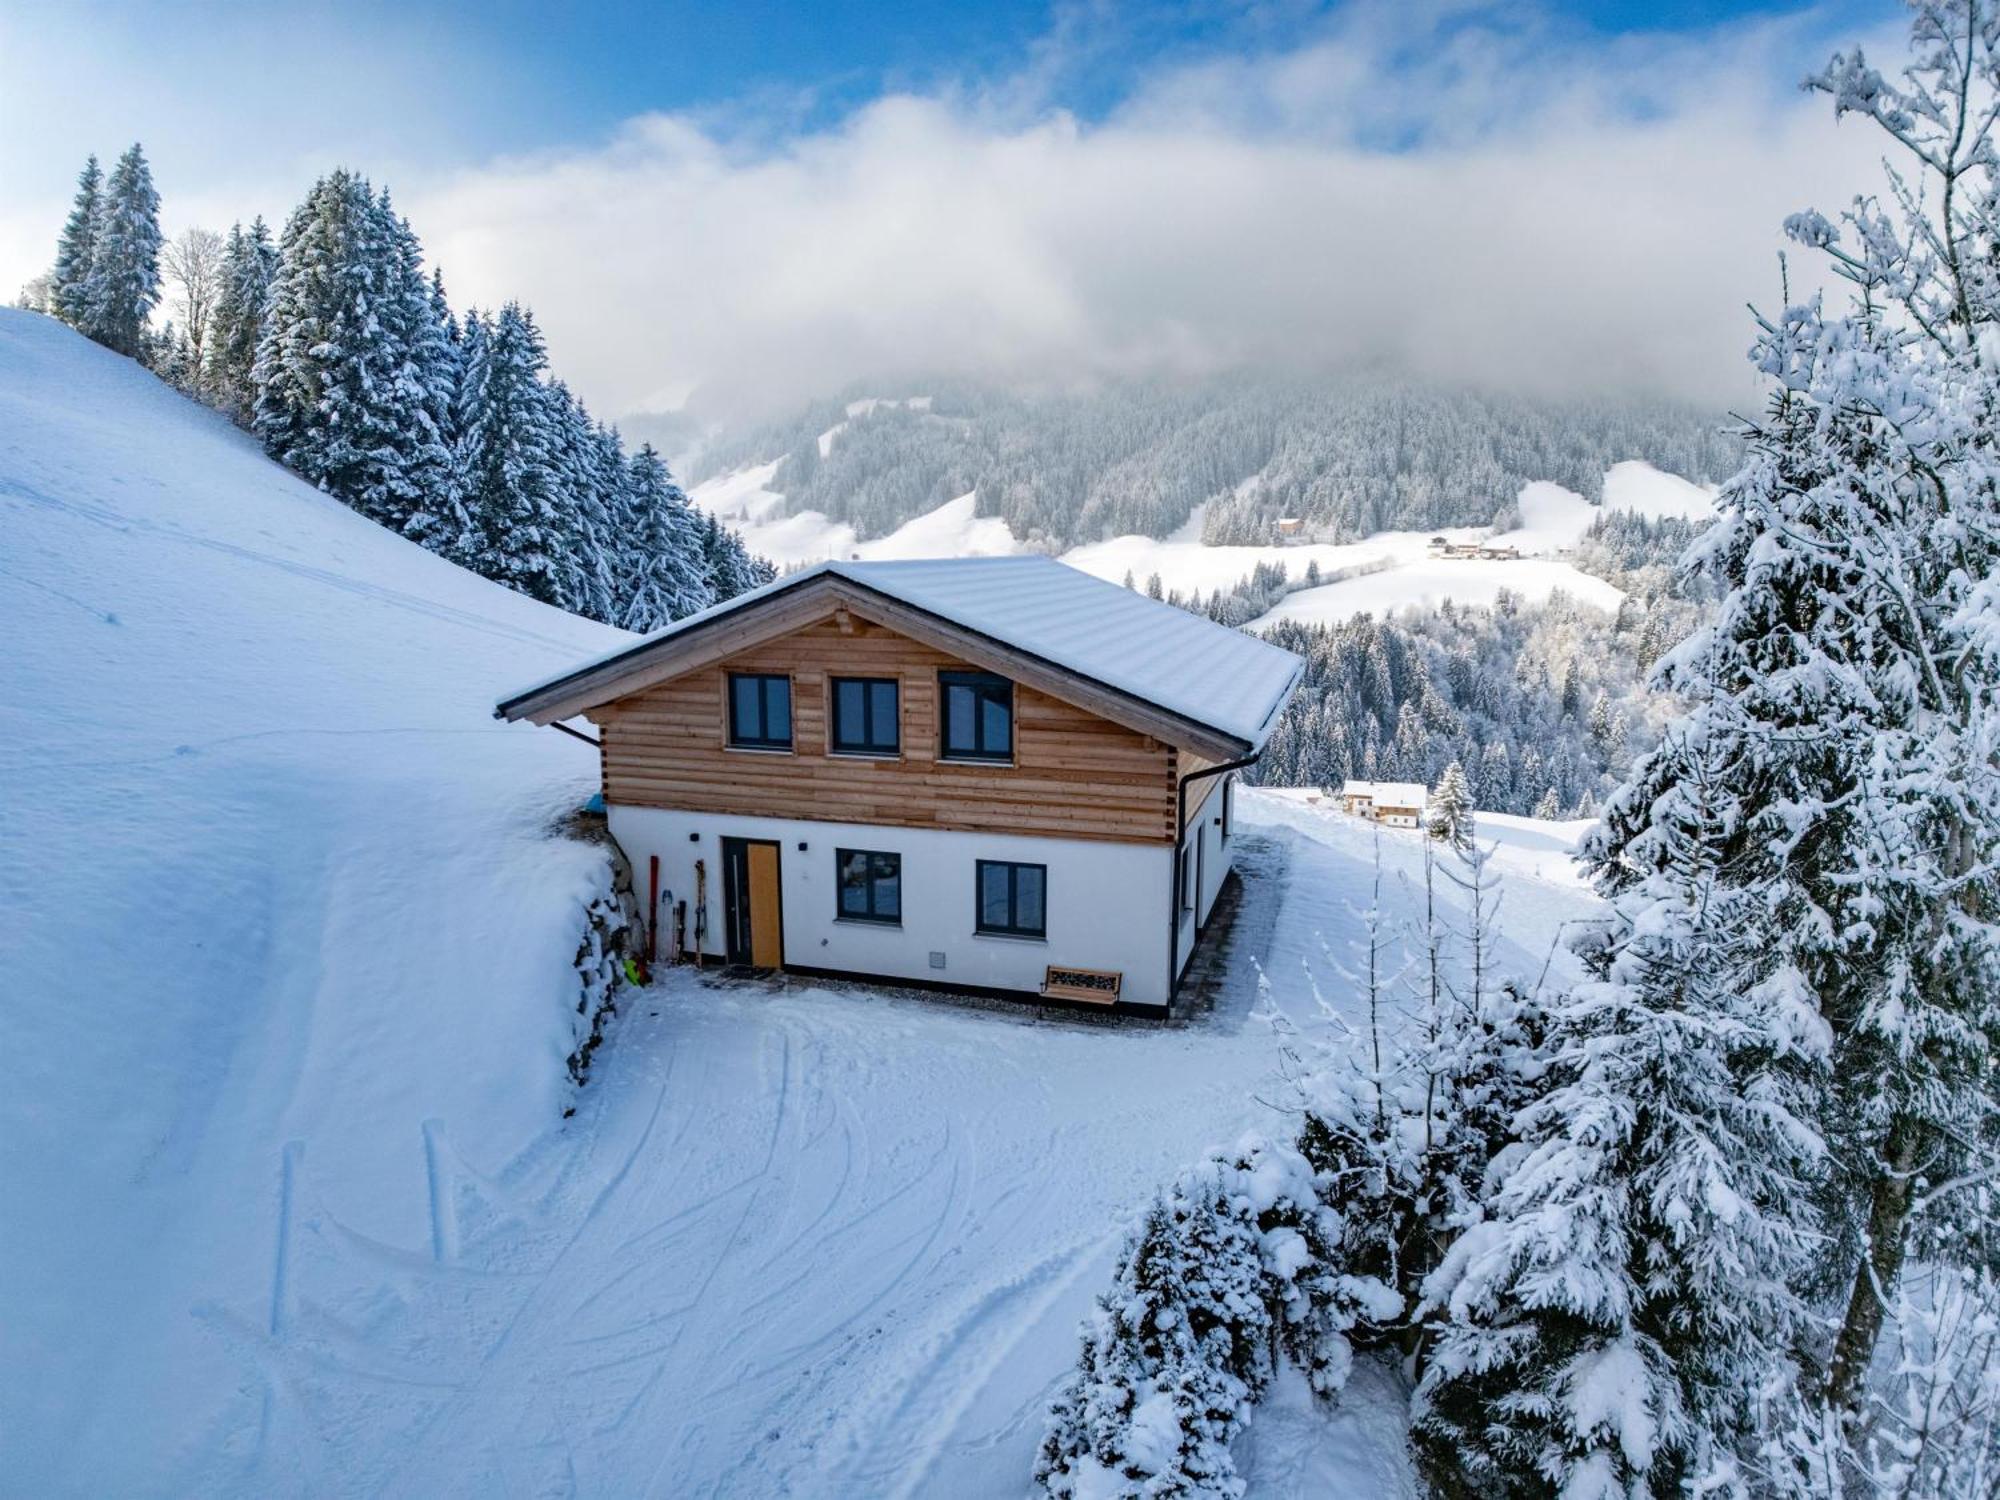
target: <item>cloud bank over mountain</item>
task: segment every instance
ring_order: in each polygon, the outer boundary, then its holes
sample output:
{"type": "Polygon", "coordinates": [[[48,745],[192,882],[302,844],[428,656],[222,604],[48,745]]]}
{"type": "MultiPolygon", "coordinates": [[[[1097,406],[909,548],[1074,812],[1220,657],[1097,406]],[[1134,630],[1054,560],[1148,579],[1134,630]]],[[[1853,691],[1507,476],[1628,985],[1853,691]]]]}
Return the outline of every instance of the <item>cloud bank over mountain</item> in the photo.
{"type": "MultiPolygon", "coordinates": [[[[548,332],[556,363],[594,407],[615,414],[677,406],[751,416],[864,379],[933,374],[1044,382],[1255,367],[1345,367],[1370,362],[1545,394],[1635,390],[1723,403],[1754,401],[1745,300],[1778,301],[1782,216],[1808,204],[1831,212],[1879,176],[1870,142],[1795,84],[1853,31],[1820,10],[1677,33],[1606,35],[1541,12],[1365,1],[1260,43],[1254,33],[1134,61],[1114,15],[1069,11],[1011,72],[884,95],[830,117],[807,96],[636,117],[590,144],[498,157],[351,163],[393,186],[460,304],[528,301],[548,332]]],[[[226,173],[179,187],[163,165],[169,224],[260,211],[278,221],[307,183],[271,180],[256,202],[226,173]]],[[[51,244],[62,206],[40,207],[51,244]]]]}
{"type": "Polygon", "coordinates": [[[1036,107],[1033,82],[977,94],[886,97],[827,129],[734,137],[716,124],[661,114],[634,121],[606,147],[493,164],[443,183],[414,206],[458,297],[528,297],[563,356],[615,411],[672,404],[694,387],[721,408],[772,405],[887,372],[924,371],[1045,379],[1386,360],[1428,374],[1567,392],[1633,387],[1722,402],[1748,399],[1746,298],[1777,301],[1781,216],[1808,203],[1832,209],[1875,175],[1868,142],[1833,125],[1826,102],[1782,86],[1824,50],[1797,20],[1733,27],[1645,49],[1431,18],[1426,47],[1387,11],[1366,11],[1307,48],[1179,66],[1150,78],[1101,122],[1036,107]]]}

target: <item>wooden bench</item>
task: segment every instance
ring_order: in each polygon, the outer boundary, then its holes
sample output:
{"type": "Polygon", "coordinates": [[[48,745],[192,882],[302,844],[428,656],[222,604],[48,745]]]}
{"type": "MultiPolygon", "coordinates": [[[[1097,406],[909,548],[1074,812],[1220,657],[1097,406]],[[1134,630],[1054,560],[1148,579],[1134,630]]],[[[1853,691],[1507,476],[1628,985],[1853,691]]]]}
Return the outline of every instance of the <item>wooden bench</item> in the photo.
{"type": "Polygon", "coordinates": [[[1047,966],[1041,993],[1043,997],[1091,1004],[1110,1005],[1117,1002],[1122,985],[1122,972],[1086,969],[1063,966],[1047,966]]]}

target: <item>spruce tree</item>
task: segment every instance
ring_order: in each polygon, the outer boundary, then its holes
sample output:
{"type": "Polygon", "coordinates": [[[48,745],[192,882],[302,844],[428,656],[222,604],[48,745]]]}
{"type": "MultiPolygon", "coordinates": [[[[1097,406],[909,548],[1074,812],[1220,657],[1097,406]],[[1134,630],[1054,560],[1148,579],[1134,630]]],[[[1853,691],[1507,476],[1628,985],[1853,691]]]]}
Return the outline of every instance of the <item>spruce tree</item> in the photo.
{"type": "Polygon", "coordinates": [[[646,633],[705,608],[715,600],[704,564],[702,523],[682,490],[673,481],[663,460],[650,444],[644,444],[629,460],[627,482],[622,495],[621,554],[628,563],[620,584],[620,612],[615,624],[646,633]]]}
{"type": "MultiPolygon", "coordinates": [[[[1486,1218],[1460,1237],[1427,1289],[1430,1303],[1451,1310],[1417,1395],[1416,1421],[1427,1464],[1440,1484],[1501,1496],[1659,1496],[1726,1485],[1760,1460],[1759,1409],[1782,1389],[1808,1315],[1799,1288],[1818,1243],[1806,1189],[1821,1166],[1821,1144],[1808,1118],[1831,1042],[1800,977],[1770,940],[1765,891],[1736,883],[1729,850],[1744,812],[1737,793],[1749,769],[1743,745],[1695,726],[1672,734],[1657,758],[1674,766],[1625,853],[1625,875],[1605,882],[1615,894],[1611,930],[1586,948],[1589,977],[1551,1009],[1557,1058],[1544,1090],[1513,1121],[1521,1142],[1485,1205],[1486,1218]]],[[[1628,788],[1619,805],[1630,813],[1643,793],[1628,788]]]]}
{"type": "MultiPolygon", "coordinates": [[[[1987,113],[2000,87],[2000,20],[1988,0],[1928,0],[1914,9],[1914,59],[1896,83],[1845,53],[1814,81],[1837,110],[1873,121],[1905,159],[1885,202],[1863,197],[1837,223],[1811,211],[1791,218],[1787,232],[1855,288],[1842,311],[1815,296],[1763,321],[1754,359],[1776,388],[1765,418],[1750,429],[1751,462],[1721,494],[1722,520],[1698,545],[1692,562],[1724,598],[1703,646],[1665,657],[1660,680],[1694,700],[1688,732],[1745,746],[1741,813],[1721,856],[1734,881],[1756,888],[1771,919],[1771,954],[1832,1030],[1832,1085],[1816,1115],[1834,1162],[1821,1199],[1832,1244],[1822,1263],[1838,1329],[1821,1375],[1826,1400],[1856,1440],[1869,1419],[1864,1380],[1908,1257],[1961,1264],[1996,1253],[1984,1184],[2000,1169],[1992,1080],[2000,1036],[2000,767],[2000,617],[1993,580],[2000,575],[2000,383],[1991,331],[2000,318],[1991,246],[2000,240],[2000,174],[1987,113]]],[[[1679,775],[1666,747],[1642,762],[1608,819],[1596,859],[1613,885],[1645,878],[1632,852],[1651,826],[1647,808],[1679,775]]]]}
{"type": "Polygon", "coordinates": [[[162,238],[158,220],[159,199],[140,145],[136,143],[117,160],[104,188],[93,237],[89,273],[82,287],[80,329],[96,341],[120,353],[137,357],[145,346],[147,320],[160,295],[160,257],[162,238]]]}
{"type": "Polygon", "coordinates": [[[232,226],[225,243],[218,296],[206,353],[202,384],[209,401],[240,425],[249,426],[256,399],[255,364],[267,300],[280,260],[265,220],[258,216],[247,231],[239,224],[232,226]]]}
{"type": "Polygon", "coordinates": [[[376,204],[377,229],[387,247],[381,319],[391,351],[391,382],[385,401],[397,461],[381,477],[384,518],[410,536],[420,529],[414,518],[436,506],[454,482],[456,357],[446,308],[440,317],[441,284],[425,276],[421,243],[408,221],[394,212],[386,188],[376,204]]]}
{"type": "Polygon", "coordinates": [[[414,235],[363,178],[341,169],[320,180],[285,229],[279,268],[270,292],[256,371],[255,429],[273,455],[312,482],[384,525],[401,530],[448,484],[452,462],[445,438],[444,346],[414,235]]]}
{"type": "Polygon", "coordinates": [[[91,277],[99,222],[103,211],[102,174],[97,157],[92,153],[79,176],[73,207],[60,235],[49,290],[49,302],[56,315],[74,327],[83,328],[89,316],[88,289],[91,277]]]}
{"type": "Polygon", "coordinates": [[[472,566],[478,551],[476,530],[465,507],[463,491],[465,464],[460,423],[468,347],[468,328],[454,316],[445,293],[441,270],[433,270],[429,286],[430,328],[424,336],[428,348],[426,404],[443,439],[448,457],[443,471],[402,527],[406,536],[464,566],[472,566]]]}
{"type": "Polygon", "coordinates": [[[458,413],[460,490],[472,533],[470,567],[548,604],[562,600],[565,541],[556,491],[559,438],[552,417],[554,402],[541,378],[546,366],[545,346],[531,316],[517,304],[509,303],[493,318],[470,318],[458,413]]]}
{"type": "Polygon", "coordinates": [[[1280,1354],[1291,1359],[1319,1394],[1332,1396],[1344,1385],[1352,1363],[1348,1335],[1371,1305],[1378,1313],[1394,1296],[1369,1277],[1336,1273],[1332,1239],[1339,1221],[1321,1205],[1311,1164],[1294,1150],[1249,1136],[1232,1151],[1214,1153],[1186,1171],[1152,1204],[1121,1255],[1113,1287],[1086,1322],[1078,1365],[1052,1406],[1034,1477],[1051,1500],[1096,1500],[1110,1496],[1185,1497],[1242,1495],[1230,1447],[1274,1374],[1280,1354]]]}
{"type": "Polygon", "coordinates": [[[612,616],[612,582],[607,553],[616,486],[622,479],[621,465],[606,466],[602,434],[586,410],[564,383],[557,379],[548,385],[549,411],[553,435],[553,494],[557,513],[555,558],[558,575],[558,602],[569,611],[607,622],[612,616]]]}
{"type": "Polygon", "coordinates": [[[1471,793],[1460,763],[1453,760],[1430,795],[1427,817],[1429,833],[1461,853],[1470,852],[1475,835],[1475,818],[1471,793]]]}

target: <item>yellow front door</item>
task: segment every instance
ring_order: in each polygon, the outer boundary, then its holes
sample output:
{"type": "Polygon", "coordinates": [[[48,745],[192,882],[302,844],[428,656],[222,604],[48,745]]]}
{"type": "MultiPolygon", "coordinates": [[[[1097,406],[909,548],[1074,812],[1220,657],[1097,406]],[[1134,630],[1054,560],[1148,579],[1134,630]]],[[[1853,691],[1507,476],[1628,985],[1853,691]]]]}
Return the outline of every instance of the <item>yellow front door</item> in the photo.
{"type": "Polygon", "coordinates": [[[748,845],[748,873],[750,961],[754,967],[775,968],[782,964],[781,915],[779,876],[779,852],[776,844],[755,843],[748,845]]]}

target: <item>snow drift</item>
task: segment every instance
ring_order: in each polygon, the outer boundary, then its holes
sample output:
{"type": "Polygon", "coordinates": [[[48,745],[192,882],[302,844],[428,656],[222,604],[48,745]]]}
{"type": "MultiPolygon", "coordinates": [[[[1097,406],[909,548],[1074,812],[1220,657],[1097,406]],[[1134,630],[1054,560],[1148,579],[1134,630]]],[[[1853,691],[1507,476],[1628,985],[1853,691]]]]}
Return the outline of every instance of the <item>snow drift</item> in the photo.
{"type": "Polygon", "coordinates": [[[208,1325],[216,1316],[275,1316],[273,1235],[288,1144],[356,1231],[420,1245],[430,1233],[424,1137],[510,1150],[560,1114],[582,904],[602,875],[602,849],[550,838],[551,823],[593,789],[595,762],[575,741],[491,720],[497,692],[622,638],[457,569],[307,488],[221,419],[50,319],[0,310],[0,874],[0,1347],[0,1470],[19,1493],[133,1493],[169,1487],[172,1457],[234,1440],[244,1411],[213,1399],[241,1382],[241,1365],[208,1325]]]}

